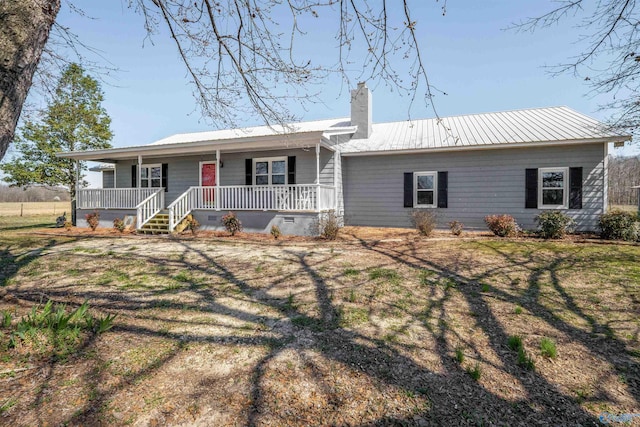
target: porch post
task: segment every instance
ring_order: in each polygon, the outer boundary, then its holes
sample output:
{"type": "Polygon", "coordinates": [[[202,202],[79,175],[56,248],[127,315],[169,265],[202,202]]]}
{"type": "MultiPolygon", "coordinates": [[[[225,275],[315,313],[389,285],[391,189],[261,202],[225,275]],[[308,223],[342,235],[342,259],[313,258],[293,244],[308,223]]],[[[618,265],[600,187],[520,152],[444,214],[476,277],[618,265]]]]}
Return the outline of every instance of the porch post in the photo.
{"type": "Polygon", "coordinates": [[[78,206],[79,187],[80,171],[80,161],[76,159],[76,168],[75,175],[76,173],[75,191],[75,195],[72,201],[71,213],[73,226],[77,226],[77,215],[76,210],[78,206]]]}
{"type": "Polygon", "coordinates": [[[216,169],[215,182],[215,193],[214,206],[216,211],[220,210],[221,203],[220,198],[220,188],[219,190],[220,182],[220,151],[218,148],[216,151],[216,166],[215,171],[216,169]]]}
{"type": "MultiPolygon", "coordinates": [[[[142,201],[140,196],[141,190],[141,174],[142,160],[142,156],[138,155],[137,178],[136,182],[137,188],[137,206],[142,201]]],[[[139,229],[141,228],[141,223],[140,212],[136,212],[136,228],[139,229]]]]}
{"type": "Polygon", "coordinates": [[[320,146],[319,142],[316,146],[316,195],[315,199],[316,205],[316,211],[320,213],[320,146]]]}

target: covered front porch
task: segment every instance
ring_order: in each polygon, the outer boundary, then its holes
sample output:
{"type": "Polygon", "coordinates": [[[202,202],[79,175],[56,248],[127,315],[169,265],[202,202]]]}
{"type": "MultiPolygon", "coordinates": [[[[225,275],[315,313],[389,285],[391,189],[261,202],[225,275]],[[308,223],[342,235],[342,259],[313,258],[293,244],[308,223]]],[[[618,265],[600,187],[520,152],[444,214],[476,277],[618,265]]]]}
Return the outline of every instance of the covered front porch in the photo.
{"type": "Polygon", "coordinates": [[[180,135],[145,146],[61,154],[78,161],[90,160],[114,164],[113,188],[89,189],[77,189],[76,209],[80,215],[97,209],[104,214],[105,224],[113,216],[135,216],[135,227],[142,231],[147,224],[166,224],[166,232],[172,232],[190,214],[205,220],[205,226],[212,228],[220,225],[219,215],[210,212],[233,211],[237,214],[244,212],[256,223],[275,224],[287,222],[292,218],[318,218],[321,212],[337,211],[339,201],[340,155],[335,150],[324,129],[285,135],[244,136],[222,141],[203,141],[176,142],[180,135]]]}
{"type": "Polygon", "coordinates": [[[336,190],[334,186],[318,184],[297,184],[295,185],[268,185],[252,186],[246,185],[224,186],[191,186],[171,203],[165,204],[165,188],[119,188],[97,189],[79,189],[77,193],[77,210],[128,210],[135,211],[137,229],[141,229],[158,213],[165,211],[168,216],[168,227],[170,232],[188,215],[196,210],[209,211],[271,211],[295,213],[318,213],[336,209],[336,190]]]}

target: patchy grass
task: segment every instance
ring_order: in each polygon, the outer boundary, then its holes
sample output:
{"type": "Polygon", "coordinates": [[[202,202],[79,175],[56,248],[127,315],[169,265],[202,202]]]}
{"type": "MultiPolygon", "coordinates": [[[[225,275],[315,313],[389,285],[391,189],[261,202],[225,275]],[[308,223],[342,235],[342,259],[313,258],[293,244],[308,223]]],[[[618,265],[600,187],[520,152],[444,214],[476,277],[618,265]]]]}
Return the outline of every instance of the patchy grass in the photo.
{"type": "Polygon", "coordinates": [[[479,363],[477,362],[472,366],[474,367],[467,367],[466,371],[469,375],[474,381],[479,381],[481,377],[482,373],[482,371],[479,363]]]}
{"type": "Polygon", "coordinates": [[[50,425],[514,425],[521,423],[546,425],[595,425],[601,412],[634,413],[640,405],[640,359],[638,302],[640,298],[640,246],[482,239],[435,241],[415,238],[413,230],[398,238],[325,242],[273,240],[247,242],[217,236],[212,240],[121,237],[73,238],[24,234],[48,220],[0,218],[0,373],[0,414],[5,425],[41,425],[44,415],[50,425]],[[25,316],[50,299],[67,308],[63,317],[87,300],[96,319],[118,314],[114,327],[97,322],[70,340],[37,332],[35,338],[10,345],[11,333],[25,316]]]}
{"type": "Polygon", "coordinates": [[[540,346],[541,354],[546,357],[551,358],[557,358],[557,350],[555,341],[549,338],[545,337],[540,340],[540,346]]]}

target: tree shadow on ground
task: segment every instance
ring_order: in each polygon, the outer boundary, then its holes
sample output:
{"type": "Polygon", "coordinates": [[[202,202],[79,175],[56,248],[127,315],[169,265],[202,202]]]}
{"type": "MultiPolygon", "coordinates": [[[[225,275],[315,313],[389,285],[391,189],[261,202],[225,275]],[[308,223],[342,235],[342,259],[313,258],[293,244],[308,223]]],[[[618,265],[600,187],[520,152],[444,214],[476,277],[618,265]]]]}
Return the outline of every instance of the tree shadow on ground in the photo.
{"type": "MultiPolygon", "coordinates": [[[[443,262],[422,255],[420,248],[410,242],[403,246],[361,240],[360,245],[365,254],[419,271],[427,268],[438,279],[455,281],[455,286],[436,293],[433,288],[420,318],[410,315],[408,322],[421,324],[434,340],[436,356],[443,368],[437,372],[409,356],[403,343],[389,343],[342,325],[342,313],[331,293],[342,277],[325,277],[321,271],[331,256],[312,256],[309,248],[283,249],[283,253],[292,264],[291,271],[266,277],[271,283],[265,287],[252,285],[254,277],[241,266],[233,266],[233,259],[226,260],[215,257],[205,248],[193,242],[178,242],[182,247],[182,256],[170,262],[172,267],[205,275],[212,281],[229,282],[235,289],[234,296],[266,309],[268,314],[258,314],[226,305],[207,287],[190,286],[176,292],[188,292],[193,300],[187,303],[168,302],[160,307],[229,317],[255,325],[272,325],[266,333],[246,338],[230,328],[228,334],[219,335],[161,331],[151,327],[119,322],[114,331],[141,337],[157,337],[171,340],[175,345],[173,349],[139,372],[108,385],[100,384],[103,374],[93,371],[86,374],[85,381],[99,391],[65,423],[82,424],[100,421],[98,410],[108,404],[120,391],[162,369],[192,343],[208,342],[216,345],[241,346],[267,349],[252,368],[250,400],[246,413],[246,425],[257,425],[270,422],[268,416],[273,415],[271,398],[265,388],[270,364],[286,350],[297,352],[311,372],[312,377],[329,395],[326,374],[307,356],[311,352],[369,378],[377,384],[397,388],[410,395],[425,396],[430,404],[407,417],[384,416],[359,422],[350,419],[349,424],[392,424],[467,425],[479,423],[506,425],[539,423],[596,425],[598,421],[577,402],[535,371],[529,371],[519,365],[516,356],[506,348],[508,335],[484,294],[479,291],[480,283],[499,273],[499,267],[489,266],[476,274],[470,273],[468,259],[443,262]],[[447,324],[449,304],[455,289],[475,315],[475,324],[487,337],[491,352],[497,356],[499,362],[478,358],[504,371],[525,391],[525,398],[510,401],[489,390],[470,378],[452,358],[455,342],[449,336],[456,333],[447,324]],[[286,296],[274,291],[280,284],[304,280],[313,286],[315,312],[311,314],[294,305],[286,296]]],[[[492,298],[522,306],[554,328],[566,334],[615,367],[626,370],[631,378],[628,386],[638,403],[637,362],[627,353],[624,343],[611,336],[610,329],[582,310],[562,285],[558,272],[576,261],[572,253],[544,263],[534,252],[523,258],[486,246],[498,257],[529,272],[526,292],[516,296],[495,287],[490,288],[492,298]],[[540,302],[540,281],[543,273],[551,276],[553,286],[562,297],[566,307],[591,325],[592,332],[586,332],[565,321],[540,302]],[[606,334],[607,351],[603,350],[603,339],[593,336],[600,333],[606,334]]],[[[147,295],[132,292],[93,290],[80,294],[100,310],[122,312],[136,319],[142,309],[157,307],[158,302],[147,295]]],[[[63,302],[76,297],[77,288],[43,289],[49,298],[63,302]]],[[[317,420],[317,424],[341,424],[339,401],[334,401],[325,419],[317,420]]],[[[35,303],[42,295],[29,289],[16,289],[13,293],[17,298],[35,303]]],[[[167,266],[167,259],[157,256],[135,254],[149,266],[167,266]]],[[[300,422],[295,414],[280,414],[275,423],[294,424],[300,422]]],[[[156,276],[171,277],[169,270],[159,270],[156,276]]],[[[198,324],[196,320],[179,320],[185,326],[198,324]]],[[[25,266],[14,256],[16,271],[25,266]]],[[[194,393],[188,398],[201,399],[203,393],[194,393]]],[[[97,357],[97,366],[107,362],[97,357]]],[[[41,251],[28,260],[40,257],[41,251]]],[[[475,343],[466,342],[472,350],[475,343]]]]}

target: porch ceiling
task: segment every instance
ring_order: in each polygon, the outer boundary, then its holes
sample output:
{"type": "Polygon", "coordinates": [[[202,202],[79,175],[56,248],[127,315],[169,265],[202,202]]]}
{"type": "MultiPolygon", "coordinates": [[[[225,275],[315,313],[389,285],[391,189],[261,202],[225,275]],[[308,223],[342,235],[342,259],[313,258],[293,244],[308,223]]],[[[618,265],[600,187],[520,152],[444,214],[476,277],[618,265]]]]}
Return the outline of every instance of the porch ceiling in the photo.
{"type": "Polygon", "coordinates": [[[319,144],[330,150],[335,150],[322,138],[324,131],[314,131],[284,135],[275,135],[237,138],[221,141],[200,141],[188,143],[181,143],[139,146],[89,151],[76,151],[59,153],[58,157],[82,160],[105,162],[112,162],[116,160],[124,160],[137,159],[138,155],[148,158],[183,156],[206,153],[214,153],[219,150],[223,153],[240,152],[260,150],[274,150],[278,149],[312,147],[319,144]]]}

